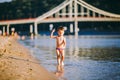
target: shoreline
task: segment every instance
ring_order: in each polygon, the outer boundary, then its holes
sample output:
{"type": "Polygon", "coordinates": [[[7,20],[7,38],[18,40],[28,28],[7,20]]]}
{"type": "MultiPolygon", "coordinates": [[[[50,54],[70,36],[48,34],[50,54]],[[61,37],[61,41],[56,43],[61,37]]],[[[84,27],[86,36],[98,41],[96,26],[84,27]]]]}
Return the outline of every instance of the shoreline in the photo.
{"type": "Polygon", "coordinates": [[[12,37],[4,37],[0,36],[0,80],[57,80],[56,76],[53,74],[49,72],[43,67],[41,66],[37,60],[38,59],[36,59],[31,55],[30,54],[29,50],[22,45],[17,42],[17,40],[16,40],[12,37]]]}

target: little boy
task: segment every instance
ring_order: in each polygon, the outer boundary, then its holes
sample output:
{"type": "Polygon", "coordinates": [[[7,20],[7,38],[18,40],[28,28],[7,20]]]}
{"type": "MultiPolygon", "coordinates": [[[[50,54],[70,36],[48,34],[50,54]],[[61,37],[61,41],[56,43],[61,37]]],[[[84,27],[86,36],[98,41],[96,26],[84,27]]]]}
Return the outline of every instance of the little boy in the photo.
{"type": "Polygon", "coordinates": [[[59,36],[53,36],[53,34],[55,31],[55,29],[53,29],[51,33],[50,38],[55,38],[56,40],[56,49],[57,59],[58,65],[64,65],[63,60],[64,62],[64,50],[66,46],[66,40],[64,36],[63,37],[64,33],[64,27],[59,27],[57,31],[58,35],[59,36]]]}

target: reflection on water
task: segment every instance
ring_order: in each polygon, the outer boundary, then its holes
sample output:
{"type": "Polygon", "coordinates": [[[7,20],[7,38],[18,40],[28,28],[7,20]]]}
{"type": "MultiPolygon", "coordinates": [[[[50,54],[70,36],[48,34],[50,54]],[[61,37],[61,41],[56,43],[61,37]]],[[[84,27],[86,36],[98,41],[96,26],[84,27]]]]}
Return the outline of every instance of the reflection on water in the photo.
{"type": "Polygon", "coordinates": [[[97,37],[91,38],[92,37],[87,38],[79,36],[76,38],[73,36],[66,36],[67,40],[67,46],[65,52],[65,65],[64,67],[58,66],[56,61],[55,44],[55,40],[53,39],[51,39],[47,36],[41,36],[36,39],[32,40],[28,40],[30,39],[20,42],[23,44],[28,47],[31,51],[32,55],[39,59],[42,65],[51,72],[52,72],[61,80],[120,80],[120,38],[95,38],[97,37]]]}
{"type": "Polygon", "coordinates": [[[66,54],[67,56],[71,56],[77,58],[81,57],[93,59],[91,60],[107,60],[116,61],[120,61],[120,48],[112,47],[110,48],[83,48],[73,49],[69,50],[69,48],[66,52],[66,53],[70,53],[71,54],[66,54]]]}
{"type": "Polygon", "coordinates": [[[58,65],[56,66],[56,70],[54,74],[57,76],[55,77],[57,77],[61,80],[67,80],[64,76],[64,66],[58,65]]]}

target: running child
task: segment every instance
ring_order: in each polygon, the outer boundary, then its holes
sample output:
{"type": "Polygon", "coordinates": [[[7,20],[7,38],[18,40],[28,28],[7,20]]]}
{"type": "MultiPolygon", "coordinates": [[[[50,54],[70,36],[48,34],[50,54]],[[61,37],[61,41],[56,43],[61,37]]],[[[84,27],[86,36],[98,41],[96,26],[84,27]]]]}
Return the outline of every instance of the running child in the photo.
{"type": "Polygon", "coordinates": [[[66,46],[66,40],[64,36],[64,27],[59,27],[57,31],[58,35],[56,36],[55,36],[52,34],[56,31],[55,30],[54,28],[51,33],[50,38],[52,38],[56,39],[56,49],[57,59],[58,65],[64,65],[64,50],[66,46]]]}

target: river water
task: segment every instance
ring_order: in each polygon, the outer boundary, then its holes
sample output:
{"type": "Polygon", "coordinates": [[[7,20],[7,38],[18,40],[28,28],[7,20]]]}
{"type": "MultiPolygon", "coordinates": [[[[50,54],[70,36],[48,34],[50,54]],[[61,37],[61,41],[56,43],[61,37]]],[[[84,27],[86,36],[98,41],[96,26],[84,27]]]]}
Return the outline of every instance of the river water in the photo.
{"type": "Polygon", "coordinates": [[[88,36],[90,37],[78,36],[77,38],[73,36],[66,36],[67,45],[65,51],[65,65],[62,67],[57,65],[56,58],[55,45],[55,41],[54,39],[50,39],[49,36],[38,36],[37,38],[32,40],[28,38],[20,42],[30,50],[31,54],[39,60],[41,65],[45,67],[48,71],[53,73],[57,76],[59,80],[120,80],[120,38],[114,38],[108,37],[110,38],[102,37],[94,37],[88,36]]]}

